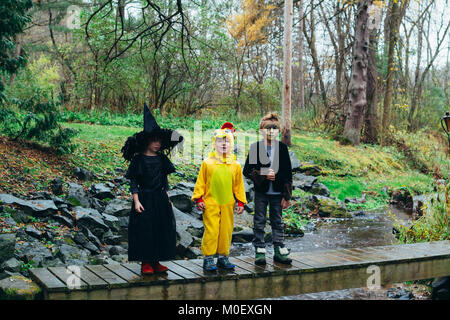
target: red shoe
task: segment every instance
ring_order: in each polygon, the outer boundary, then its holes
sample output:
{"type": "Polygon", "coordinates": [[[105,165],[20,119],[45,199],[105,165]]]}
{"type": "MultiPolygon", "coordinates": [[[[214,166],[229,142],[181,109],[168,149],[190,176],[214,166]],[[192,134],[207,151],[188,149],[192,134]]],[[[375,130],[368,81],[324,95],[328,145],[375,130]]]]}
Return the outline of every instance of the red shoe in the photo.
{"type": "Polygon", "coordinates": [[[142,262],[141,267],[141,273],[144,274],[153,274],[154,272],[154,270],[151,264],[150,263],[142,262]]]}
{"type": "Polygon", "coordinates": [[[159,263],[153,264],[153,269],[158,273],[163,272],[167,272],[168,268],[168,267],[162,265],[158,262],[159,263]]]}

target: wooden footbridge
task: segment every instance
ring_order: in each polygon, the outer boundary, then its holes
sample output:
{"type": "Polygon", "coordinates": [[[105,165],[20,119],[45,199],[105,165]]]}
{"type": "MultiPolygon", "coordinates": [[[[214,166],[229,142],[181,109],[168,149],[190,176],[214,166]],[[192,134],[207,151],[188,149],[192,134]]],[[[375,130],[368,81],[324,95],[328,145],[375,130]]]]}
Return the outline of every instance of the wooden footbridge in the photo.
{"type": "Polygon", "coordinates": [[[139,264],[133,263],[123,264],[89,265],[78,267],[55,267],[30,269],[32,279],[43,289],[44,299],[202,299],[252,299],[293,295],[306,293],[363,287],[445,276],[450,275],[450,240],[426,243],[331,250],[308,252],[292,252],[293,263],[290,267],[274,262],[270,257],[266,266],[255,266],[253,257],[245,256],[229,258],[237,266],[233,272],[221,270],[213,273],[202,271],[202,259],[172,261],[164,263],[170,270],[165,274],[141,276],[139,264]]]}

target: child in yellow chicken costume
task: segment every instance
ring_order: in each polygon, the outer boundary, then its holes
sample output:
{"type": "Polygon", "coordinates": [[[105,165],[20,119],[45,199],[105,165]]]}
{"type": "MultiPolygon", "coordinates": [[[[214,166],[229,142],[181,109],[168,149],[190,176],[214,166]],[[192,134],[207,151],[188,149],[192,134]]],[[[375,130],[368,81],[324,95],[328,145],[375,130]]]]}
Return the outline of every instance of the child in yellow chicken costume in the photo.
{"type": "Polygon", "coordinates": [[[231,123],[225,123],[222,127],[214,132],[213,141],[215,149],[202,163],[192,198],[197,204],[197,208],[203,212],[203,220],[205,228],[202,240],[202,245],[201,249],[204,256],[203,268],[207,271],[215,271],[217,268],[214,262],[214,255],[218,254],[217,266],[226,269],[234,269],[234,265],[228,260],[229,250],[231,243],[234,220],[235,197],[238,203],[237,210],[238,215],[242,213],[246,202],[246,198],[241,167],[237,161],[233,152],[234,148],[234,129],[231,123]]]}

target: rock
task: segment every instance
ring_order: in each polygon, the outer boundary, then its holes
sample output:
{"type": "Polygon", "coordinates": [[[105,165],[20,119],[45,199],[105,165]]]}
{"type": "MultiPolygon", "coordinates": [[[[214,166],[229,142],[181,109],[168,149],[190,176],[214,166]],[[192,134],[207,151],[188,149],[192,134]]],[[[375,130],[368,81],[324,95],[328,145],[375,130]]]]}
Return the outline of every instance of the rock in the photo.
{"type": "Polygon", "coordinates": [[[41,191],[37,192],[32,192],[29,194],[30,198],[30,199],[35,200],[52,200],[52,196],[49,192],[45,191],[41,191]]]}
{"type": "Polygon", "coordinates": [[[0,265],[0,270],[2,269],[8,271],[18,273],[21,271],[21,262],[15,258],[10,258],[10,259],[4,262],[0,265]]]}
{"type": "Polygon", "coordinates": [[[78,179],[83,181],[88,180],[92,180],[96,177],[95,176],[92,172],[79,167],[77,167],[74,172],[74,177],[75,175],[78,179]]]}
{"type": "Polygon", "coordinates": [[[304,230],[306,232],[311,232],[316,231],[316,227],[314,223],[313,222],[309,222],[305,225],[304,230]]]}
{"type": "Polygon", "coordinates": [[[30,222],[31,220],[30,216],[21,211],[17,211],[15,210],[11,212],[11,216],[13,220],[17,223],[22,223],[26,224],[30,222]]]}
{"type": "Polygon", "coordinates": [[[320,195],[327,197],[331,196],[330,195],[330,191],[329,190],[324,184],[320,183],[314,183],[312,187],[309,191],[310,193],[320,195]]]}
{"type": "Polygon", "coordinates": [[[353,216],[348,212],[347,212],[346,208],[343,204],[336,201],[330,198],[318,195],[314,195],[306,198],[306,205],[308,209],[313,210],[317,209],[319,216],[323,217],[344,218],[349,218],[353,216]]]}
{"type": "Polygon", "coordinates": [[[90,202],[88,197],[82,186],[78,184],[69,182],[68,185],[69,185],[68,194],[67,200],[74,206],[81,206],[86,207],[86,208],[90,206],[90,202]]]}
{"type": "Polygon", "coordinates": [[[50,265],[55,262],[52,252],[39,241],[26,241],[21,243],[17,242],[15,247],[16,251],[16,256],[21,260],[25,262],[33,265],[33,267],[42,267],[50,265]]]}
{"type": "Polygon", "coordinates": [[[128,200],[125,200],[116,198],[116,199],[111,200],[107,205],[103,213],[106,214],[112,215],[118,217],[128,216],[130,213],[132,206],[132,201],[128,200]]]}
{"type": "Polygon", "coordinates": [[[128,241],[128,233],[129,217],[119,217],[118,216],[120,229],[119,234],[121,237],[121,241],[128,241]]]}
{"type": "Polygon", "coordinates": [[[112,191],[111,188],[107,187],[105,184],[101,183],[97,183],[97,184],[92,185],[89,189],[90,194],[95,198],[102,200],[107,198],[111,199],[115,198],[115,196],[112,191]]]}
{"type": "Polygon", "coordinates": [[[203,212],[200,210],[195,207],[197,206],[193,206],[192,210],[189,214],[199,220],[202,220],[203,218],[203,212]]]}
{"type": "Polygon", "coordinates": [[[42,294],[39,286],[29,279],[21,275],[16,275],[4,279],[0,281],[0,300],[31,300],[40,299],[42,294]]]}
{"type": "Polygon", "coordinates": [[[109,254],[112,256],[119,255],[123,255],[127,254],[127,250],[123,248],[120,246],[112,246],[109,250],[109,254]]]}
{"type": "Polygon", "coordinates": [[[102,214],[104,223],[113,231],[117,232],[120,231],[119,219],[116,217],[112,215],[104,214],[102,214]]]}
{"type": "Polygon", "coordinates": [[[65,216],[61,215],[54,215],[52,218],[59,223],[66,226],[70,228],[73,228],[75,224],[75,223],[74,219],[70,219],[65,216]]]}
{"type": "Polygon", "coordinates": [[[446,277],[435,278],[432,283],[431,286],[432,290],[431,295],[431,299],[434,300],[450,300],[450,276],[446,276],[446,277]]]}
{"type": "Polygon", "coordinates": [[[51,215],[57,212],[57,208],[52,200],[23,200],[8,194],[0,194],[0,201],[7,204],[12,204],[17,205],[21,209],[27,213],[31,215],[39,217],[43,217],[51,215]]]}
{"type": "MultiPolygon", "coordinates": [[[[112,254],[111,259],[114,261],[118,263],[127,263],[128,261],[128,255],[126,254],[122,254],[120,255],[113,255],[112,254]]],[[[111,261],[110,264],[112,263],[111,261]]]]}
{"type": "Polygon", "coordinates": [[[352,215],[356,217],[362,216],[366,215],[365,214],[364,210],[361,210],[357,211],[351,212],[352,215]]]}
{"type": "Polygon", "coordinates": [[[410,292],[404,289],[396,288],[390,288],[387,292],[387,297],[394,299],[403,300],[412,300],[414,297],[414,295],[410,292]]]}
{"type": "Polygon", "coordinates": [[[88,262],[88,254],[83,250],[73,246],[71,246],[67,244],[62,244],[59,246],[59,250],[57,254],[60,259],[67,265],[78,265],[87,264],[88,262]]]}
{"type": "Polygon", "coordinates": [[[72,261],[76,261],[83,260],[87,261],[87,256],[88,256],[85,251],[76,247],[75,247],[64,243],[59,246],[59,249],[57,255],[65,264],[71,264],[72,261]]]}
{"type": "Polygon", "coordinates": [[[413,199],[412,195],[408,189],[403,187],[401,188],[393,191],[391,197],[392,195],[392,198],[391,202],[397,206],[410,212],[412,212],[413,204],[413,199]]]}
{"type": "Polygon", "coordinates": [[[90,207],[100,212],[100,213],[104,212],[106,205],[107,205],[106,202],[103,201],[96,198],[90,198],[90,207]]]}
{"type": "Polygon", "coordinates": [[[96,247],[100,249],[102,247],[101,242],[97,237],[95,234],[94,234],[88,229],[84,227],[82,227],[82,231],[85,236],[86,236],[89,241],[93,243],[96,247]]]}
{"type": "Polygon", "coordinates": [[[345,198],[344,202],[347,203],[351,203],[358,204],[365,203],[366,201],[366,195],[364,192],[359,199],[357,198],[345,198]]]}
{"type": "Polygon", "coordinates": [[[311,176],[306,175],[301,173],[297,173],[293,175],[293,188],[299,188],[305,191],[309,191],[317,181],[317,177],[311,176]]]}
{"type": "Polygon", "coordinates": [[[57,177],[50,182],[50,188],[53,194],[58,196],[64,193],[63,186],[63,180],[61,177],[57,177]]]}
{"type": "Polygon", "coordinates": [[[247,202],[250,202],[254,200],[254,185],[252,181],[249,179],[245,178],[243,179],[245,192],[246,194],[247,202]]]}
{"type": "Polygon", "coordinates": [[[302,164],[302,166],[297,170],[300,172],[306,174],[304,175],[315,176],[324,175],[324,171],[323,170],[319,165],[311,164],[305,163],[307,164],[302,164]]]}
{"type": "Polygon", "coordinates": [[[109,231],[103,235],[103,239],[104,243],[108,244],[109,245],[119,245],[121,242],[122,237],[118,235],[114,235],[111,231],[109,231]]]}
{"type": "Polygon", "coordinates": [[[26,227],[25,232],[29,235],[37,239],[41,240],[43,237],[43,233],[32,226],[30,225],[26,227]]]}
{"type": "Polygon", "coordinates": [[[97,210],[80,207],[76,207],[72,210],[76,213],[76,219],[77,226],[82,226],[90,230],[97,237],[101,238],[104,233],[110,229],[105,223],[101,214],[97,210]]]}
{"type": "Polygon", "coordinates": [[[182,188],[178,188],[169,191],[169,196],[170,200],[177,209],[182,211],[186,213],[191,212],[191,211],[193,207],[193,202],[191,201],[191,197],[193,193],[192,191],[186,188],[180,189],[182,188]]]}
{"type": "Polygon", "coordinates": [[[12,258],[13,258],[15,249],[16,241],[16,235],[11,233],[12,234],[0,234],[0,264],[12,258]]]}
{"type": "Polygon", "coordinates": [[[100,253],[100,251],[98,247],[91,242],[89,240],[82,232],[77,232],[74,237],[74,242],[80,245],[84,248],[89,250],[91,253],[96,254],[100,253]]]}
{"type": "Polygon", "coordinates": [[[296,152],[290,151],[289,150],[289,154],[291,162],[292,171],[295,172],[296,172],[301,168],[302,164],[297,157],[295,153],[296,152]]]}
{"type": "Polygon", "coordinates": [[[252,229],[247,227],[243,227],[242,230],[237,231],[232,233],[232,242],[246,243],[251,242],[252,242],[254,235],[253,231],[252,229]]]}
{"type": "Polygon", "coordinates": [[[5,223],[10,226],[13,227],[17,225],[16,221],[12,218],[8,217],[4,219],[4,223],[5,223]]]}
{"type": "Polygon", "coordinates": [[[252,202],[250,202],[244,205],[244,210],[249,213],[253,212],[254,210],[254,203],[252,202]]]}
{"type": "Polygon", "coordinates": [[[186,229],[189,227],[191,227],[198,230],[199,231],[203,232],[204,227],[202,222],[188,214],[185,213],[181,211],[176,208],[173,208],[173,210],[175,218],[177,224],[177,228],[182,228],[186,229]]]}
{"type": "Polygon", "coordinates": [[[113,182],[114,180],[114,184],[115,183],[121,186],[126,184],[128,181],[125,177],[121,176],[122,177],[118,177],[114,178],[113,182]]]}

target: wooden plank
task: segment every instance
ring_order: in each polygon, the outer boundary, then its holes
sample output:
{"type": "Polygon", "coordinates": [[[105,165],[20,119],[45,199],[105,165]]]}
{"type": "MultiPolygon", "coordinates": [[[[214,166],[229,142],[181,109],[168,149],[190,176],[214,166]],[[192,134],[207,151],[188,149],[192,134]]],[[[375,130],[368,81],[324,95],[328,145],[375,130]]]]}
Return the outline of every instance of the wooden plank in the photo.
{"type": "Polygon", "coordinates": [[[253,263],[254,264],[250,264],[234,257],[230,257],[229,259],[231,263],[235,264],[235,265],[240,267],[240,268],[245,270],[250,273],[252,278],[258,276],[258,274],[267,272],[265,269],[261,268],[253,263]]]}
{"type": "Polygon", "coordinates": [[[62,292],[69,291],[65,283],[64,283],[48,270],[45,268],[37,268],[35,269],[29,269],[30,274],[33,280],[49,292],[62,292]]]}
{"type": "Polygon", "coordinates": [[[135,273],[126,268],[120,264],[108,264],[103,266],[121,278],[127,281],[128,283],[136,285],[137,281],[138,283],[141,277],[139,276],[135,273]]]}
{"type": "Polygon", "coordinates": [[[107,269],[102,265],[87,265],[86,268],[108,283],[108,287],[111,288],[123,287],[128,286],[128,282],[109,270],[107,269]]]}
{"type": "MultiPolygon", "coordinates": [[[[234,270],[226,270],[222,268],[218,267],[217,268],[217,274],[225,276],[224,279],[236,279],[240,278],[251,277],[252,273],[249,271],[240,267],[236,264],[234,270]]],[[[203,268],[203,260],[201,259],[196,259],[192,260],[188,260],[194,263],[198,266],[202,268],[203,268]]]]}
{"type": "Polygon", "coordinates": [[[295,252],[290,254],[291,258],[296,261],[304,264],[309,265],[313,268],[323,268],[329,265],[324,263],[313,259],[311,255],[304,252],[295,252]]]}
{"type": "Polygon", "coordinates": [[[354,261],[353,261],[338,255],[333,255],[334,250],[332,251],[317,252],[319,253],[313,257],[317,259],[320,258],[322,262],[323,261],[328,261],[331,267],[332,266],[341,266],[350,267],[359,264],[354,261]]]}
{"type": "MultiPolygon", "coordinates": [[[[123,267],[129,270],[137,276],[138,278],[137,282],[141,285],[147,285],[159,283],[171,283],[177,281],[183,281],[186,279],[176,274],[170,270],[165,273],[158,273],[151,275],[141,275],[141,265],[134,263],[129,263],[127,264],[122,264],[123,267]]],[[[169,267],[166,263],[163,264],[169,267]]]]}
{"type": "Polygon", "coordinates": [[[236,259],[241,261],[245,263],[249,266],[250,270],[256,274],[256,276],[265,276],[278,274],[283,272],[283,269],[281,269],[275,266],[266,263],[265,265],[256,265],[254,261],[255,261],[253,257],[247,256],[237,256],[236,259]]]}
{"type": "Polygon", "coordinates": [[[303,263],[313,266],[315,268],[335,268],[343,265],[341,264],[337,258],[334,259],[330,257],[324,258],[323,254],[319,254],[319,251],[311,252],[306,254],[304,253],[292,253],[290,257],[297,261],[303,263]]]}
{"type": "Polygon", "coordinates": [[[202,278],[202,281],[213,281],[231,279],[238,277],[234,272],[229,273],[225,273],[220,271],[207,271],[203,270],[202,264],[197,263],[204,261],[201,259],[196,259],[192,260],[178,260],[173,262],[177,264],[182,267],[195,273],[202,278]]]}
{"type": "Polygon", "coordinates": [[[89,290],[90,290],[106,288],[108,287],[108,283],[89,270],[84,266],[80,266],[80,276],[82,280],[83,281],[88,284],[89,290]]]}
{"type": "Polygon", "coordinates": [[[70,290],[84,290],[88,289],[88,285],[77,275],[73,273],[68,268],[64,267],[49,267],[48,270],[64,283],[65,283],[70,290]]]}
{"type": "Polygon", "coordinates": [[[278,268],[283,269],[285,275],[286,274],[297,274],[305,270],[313,268],[310,266],[308,266],[297,261],[292,259],[292,263],[290,264],[285,264],[275,261],[272,256],[266,256],[266,260],[268,264],[273,266],[274,268],[278,268]]]}
{"type": "Polygon", "coordinates": [[[180,265],[174,262],[179,260],[175,260],[173,261],[169,261],[165,262],[165,264],[169,269],[172,272],[181,277],[190,282],[197,281],[197,282],[202,280],[202,277],[195,273],[187,269],[180,266],[180,265]]]}
{"type": "Polygon", "coordinates": [[[330,251],[329,254],[343,258],[349,261],[349,264],[354,264],[356,265],[366,263],[366,262],[364,259],[356,257],[346,252],[341,249],[330,251]]]}

